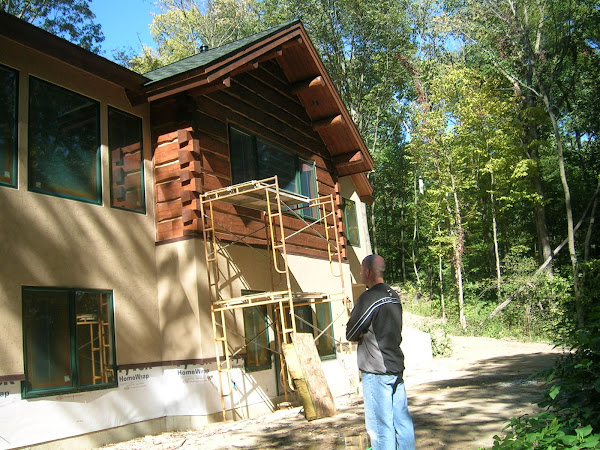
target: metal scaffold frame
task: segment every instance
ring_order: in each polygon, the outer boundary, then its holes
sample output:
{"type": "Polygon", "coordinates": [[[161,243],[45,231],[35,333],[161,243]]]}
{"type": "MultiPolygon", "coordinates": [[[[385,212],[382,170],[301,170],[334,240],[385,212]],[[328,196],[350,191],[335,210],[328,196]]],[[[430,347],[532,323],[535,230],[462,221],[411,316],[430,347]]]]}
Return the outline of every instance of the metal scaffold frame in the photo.
{"type": "MultiPolygon", "coordinates": [[[[296,329],[294,306],[335,301],[350,302],[345,292],[340,237],[336,216],[336,209],[333,195],[323,196],[312,199],[279,188],[277,176],[270,178],[247,182],[207,192],[200,196],[201,215],[212,322],[216,351],[216,356],[223,420],[227,420],[226,396],[230,396],[231,415],[234,420],[236,411],[231,370],[231,358],[241,351],[249,342],[233,353],[230,347],[225,313],[237,309],[263,305],[272,305],[275,318],[272,322],[276,326],[279,348],[293,342],[296,329]],[[265,225],[262,229],[266,232],[271,275],[272,291],[232,298],[223,298],[220,285],[219,257],[230,244],[221,245],[217,232],[226,232],[232,244],[242,243],[248,245],[245,241],[250,235],[255,236],[256,232],[240,237],[216,222],[214,207],[215,202],[225,202],[263,212],[265,225]],[[328,258],[333,275],[340,278],[340,292],[333,294],[292,292],[285,240],[310,229],[326,242],[328,258]],[[286,236],[284,226],[284,214],[291,214],[303,220],[306,226],[286,236]],[[313,221],[306,221],[296,212],[306,208],[319,208],[319,218],[313,221]],[[285,278],[285,288],[275,291],[274,270],[280,277],[280,286],[285,278]],[[323,234],[316,229],[315,225],[324,225],[323,234]],[[228,387],[226,394],[224,378],[228,387]]],[[[287,386],[290,382],[282,352],[279,352],[283,386],[287,386]]],[[[320,336],[327,330],[318,330],[320,336]]],[[[283,392],[287,400],[287,388],[283,392]]]]}

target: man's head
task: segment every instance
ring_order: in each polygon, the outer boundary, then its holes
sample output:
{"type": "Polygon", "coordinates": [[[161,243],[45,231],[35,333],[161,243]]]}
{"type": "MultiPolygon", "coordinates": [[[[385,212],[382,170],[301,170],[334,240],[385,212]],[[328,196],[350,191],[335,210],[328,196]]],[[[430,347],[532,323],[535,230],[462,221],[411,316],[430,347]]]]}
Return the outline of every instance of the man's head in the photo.
{"type": "Polygon", "coordinates": [[[384,281],[383,277],[385,269],[385,261],[381,256],[377,255],[369,255],[363,259],[361,266],[361,277],[363,282],[370,288],[376,284],[385,282],[384,281]]]}

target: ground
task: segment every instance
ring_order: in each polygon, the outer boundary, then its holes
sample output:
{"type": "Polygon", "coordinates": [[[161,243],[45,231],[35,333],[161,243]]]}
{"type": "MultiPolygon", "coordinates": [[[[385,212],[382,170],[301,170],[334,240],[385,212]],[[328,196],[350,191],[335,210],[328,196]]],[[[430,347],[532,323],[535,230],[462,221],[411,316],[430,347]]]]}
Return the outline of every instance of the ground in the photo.
{"type": "MultiPolygon", "coordinates": [[[[453,354],[446,358],[435,358],[430,362],[406,369],[405,382],[415,429],[417,449],[475,449],[492,447],[494,435],[500,434],[511,417],[534,413],[537,409],[534,403],[543,391],[541,379],[530,379],[530,375],[540,369],[552,367],[561,350],[544,343],[525,343],[485,338],[451,336],[453,354]]],[[[330,418],[307,421],[299,407],[281,410],[257,419],[211,425],[199,430],[149,436],[105,447],[124,450],[151,448],[160,449],[190,448],[215,449],[365,449],[369,447],[364,425],[362,398],[358,396],[348,396],[335,399],[339,414],[330,418]]],[[[415,318],[405,314],[405,322],[414,322],[415,318]]]]}

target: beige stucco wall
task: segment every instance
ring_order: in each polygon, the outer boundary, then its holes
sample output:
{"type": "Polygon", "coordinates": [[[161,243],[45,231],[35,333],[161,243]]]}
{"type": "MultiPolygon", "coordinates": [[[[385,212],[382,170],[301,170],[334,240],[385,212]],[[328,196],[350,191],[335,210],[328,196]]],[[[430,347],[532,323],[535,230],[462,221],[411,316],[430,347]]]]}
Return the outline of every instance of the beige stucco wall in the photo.
{"type": "Polygon", "coordinates": [[[350,177],[345,177],[340,179],[340,191],[342,196],[355,202],[357,211],[357,216],[359,227],[359,232],[360,246],[347,245],[347,258],[351,268],[352,278],[352,283],[361,283],[360,274],[360,265],[363,258],[372,253],[371,243],[368,231],[368,221],[366,204],[361,201],[352,181],[350,177]]]}
{"type": "Polygon", "coordinates": [[[208,295],[208,282],[206,273],[203,241],[199,239],[190,239],[160,245],[156,247],[156,256],[158,272],[158,287],[160,326],[163,339],[163,346],[161,360],[165,361],[209,358],[214,356],[214,343],[208,295]]]}
{"type": "Polygon", "coordinates": [[[117,364],[126,364],[159,360],[161,349],[158,321],[154,235],[152,172],[148,107],[131,108],[123,89],[47,56],[0,38],[1,63],[19,71],[19,118],[18,189],[0,187],[0,265],[0,309],[3,313],[3,329],[0,335],[0,376],[23,373],[21,298],[21,286],[29,286],[111,289],[114,297],[117,356],[117,364]],[[27,188],[27,135],[29,74],[99,101],[101,106],[102,176],[103,205],[97,205],[30,192],[27,188]],[[143,118],[146,195],[146,215],[110,208],[107,111],[108,105],[143,118]]]}

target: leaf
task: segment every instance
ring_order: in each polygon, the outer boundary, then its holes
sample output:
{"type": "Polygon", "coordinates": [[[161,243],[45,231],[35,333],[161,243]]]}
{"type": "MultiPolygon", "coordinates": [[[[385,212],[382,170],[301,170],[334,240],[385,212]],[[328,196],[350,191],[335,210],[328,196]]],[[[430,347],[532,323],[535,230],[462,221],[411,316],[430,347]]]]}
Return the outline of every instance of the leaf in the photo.
{"type": "Polygon", "coordinates": [[[560,391],[561,389],[562,388],[558,385],[554,385],[556,386],[553,386],[549,393],[550,398],[554,400],[560,391]]]}
{"type": "Polygon", "coordinates": [[[587,425],[586,427],[578,428],[575,430],[577,434],[578,437],[581,438],[589,435],[592,433],[593,429],[591,425],[587,425]]]}

